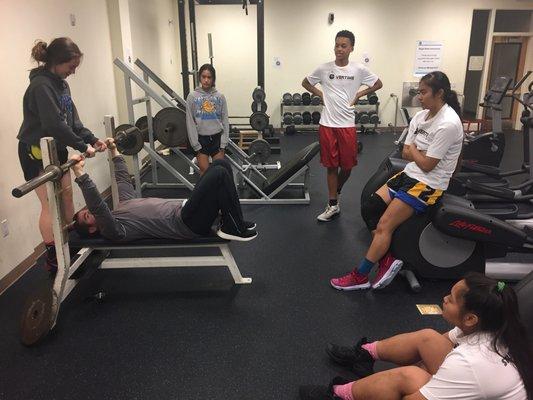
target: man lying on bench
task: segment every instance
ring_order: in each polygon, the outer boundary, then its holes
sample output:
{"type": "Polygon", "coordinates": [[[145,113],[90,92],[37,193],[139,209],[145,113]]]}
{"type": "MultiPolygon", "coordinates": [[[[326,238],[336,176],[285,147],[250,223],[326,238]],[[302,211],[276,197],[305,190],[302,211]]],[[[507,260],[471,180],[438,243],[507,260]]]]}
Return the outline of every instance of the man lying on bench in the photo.
{"type": "Polygon", "coordinates": [[[215,160],[197,183],[188,200],[153,198],[137,198],[124,159],[118,151],[112,138],[107,138],[106,143],[112,155],[120,203],[114,211],[110,209],[98,191],[96,186],[84,170],[84,160],[79,154],[70,157],[79,161],[72,168],[87,205],[87,209],[81,210],[74,215],[74,228],[82,236],[91,236],[98,233],[109,240],[123,242],[152,238],[171,239],[188,239],[210,235],[214,221],[221,214],[221,225],[217,232],[218,237],[229,240],[248,241],[256,238],[255,223],[244,221],[230,165],[226,160],[215,160]]]}

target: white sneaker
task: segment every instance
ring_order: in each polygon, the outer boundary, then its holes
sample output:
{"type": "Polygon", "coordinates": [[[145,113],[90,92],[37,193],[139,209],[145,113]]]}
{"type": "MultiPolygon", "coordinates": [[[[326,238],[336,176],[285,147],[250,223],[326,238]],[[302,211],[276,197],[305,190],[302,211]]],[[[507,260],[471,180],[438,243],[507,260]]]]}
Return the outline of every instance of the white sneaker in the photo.
{"type": "Polygon", "coordinates": [[[330,221],[336,216],[340,214],[340,207],[338,204],[333,206],[331,206],[328,204],[324,212],[317,216],[317,220],[325,222],[330,221]]]}

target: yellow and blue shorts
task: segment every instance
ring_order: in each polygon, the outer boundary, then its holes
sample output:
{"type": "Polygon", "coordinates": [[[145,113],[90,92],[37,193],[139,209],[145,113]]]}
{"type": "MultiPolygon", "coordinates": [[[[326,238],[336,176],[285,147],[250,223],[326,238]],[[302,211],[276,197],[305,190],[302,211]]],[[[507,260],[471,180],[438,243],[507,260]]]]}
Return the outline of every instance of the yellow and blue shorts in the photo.
{"type": "Polygon", "coordinates": [[[424,213],[431,206],[435,205],[443,193],[443,190],[438,189],[434,189],[428,185],[422,182],[410,177],[402,171],[391,178],[386,182],[391,198],[399,199],[413,208],[417,214],[424,213]]]}

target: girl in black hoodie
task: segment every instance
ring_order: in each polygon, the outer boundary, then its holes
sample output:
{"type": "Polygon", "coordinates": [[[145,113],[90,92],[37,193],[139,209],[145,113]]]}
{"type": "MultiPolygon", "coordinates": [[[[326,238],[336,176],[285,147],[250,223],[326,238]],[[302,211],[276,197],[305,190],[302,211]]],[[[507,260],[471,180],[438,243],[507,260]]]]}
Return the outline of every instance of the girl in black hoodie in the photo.
{"type": "MultiPolygon", "coordinates": [[[[39,143],[41,138],[48,136],[55,137],[60,163],[66,162],[68,157],[67,146],[86,154],[90,158],[98,151],[105,151],[107,145],[83,126],[71,97],[69,86],[65,80],[70,75],[75,73],[83,55],[76,44],[70,38],[56,38],[48,45],[42,41],[37,41],[32,49],[31,56],[38,63],[38,67],[30,70],[30,82],[23,99],[23,121],[17,137],[19,141],[18,152],[21,165],[26,180],[30,180],[43,173],[43,164],[39,143]]],[[[57,269],[57,264],[47,196],[46,187],[43,185],[35,189],[41,204],[41,212],[39,222],[40,231],[47,249],[47,265],[50,271],[57,269]]],[[[68,172],[61,178],[63,207],[67,221],[71,220],[74,213],[70,172],[68,172]]]]}

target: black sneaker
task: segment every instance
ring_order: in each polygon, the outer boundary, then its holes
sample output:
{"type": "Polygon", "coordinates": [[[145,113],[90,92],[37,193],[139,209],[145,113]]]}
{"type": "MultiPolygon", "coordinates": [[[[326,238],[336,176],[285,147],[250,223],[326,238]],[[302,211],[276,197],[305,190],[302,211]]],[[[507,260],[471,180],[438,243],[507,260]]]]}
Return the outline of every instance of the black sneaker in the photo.
{"type": "Polygon", "coordinates": [[[305,400],[343,400],[333,394],[333,386],[338,385],[343,385],[352,382],[352,381],[346,379],[338,376],[333,379],[328,386],[308,385],[304,386],[300,386],[299,393],[300,399],[305,400]]]}
{"type": "Polygon", "coordinates": [[[244,220],[243,223],[246,228],[246,229],[251,230],[255,230],[256,228],[256,223],[251,221],[248,221],[244,220]]]}
{"type": "Polygon", "coordinates": [[[228,240],[243,241],[248,241],[252,240],[257,237],[258,234],[255,230],[245,229],[242,231],[238,231],[228,228],[222,225],[216,234],[221,238],[228,240]]]}
{"type": "Polygon", "coordinates": [[[374,373],[373,367],[374,365],[374,360],[370,354],[365,350],[360,347],[364,344],[369,343],[366,337],[364,337],[353,347],[340,346],[332,343],[329,343],[326,348],[326,352],[332,361],[342,366],[347,367],[359,377],[365,377],[374,373]]]}

